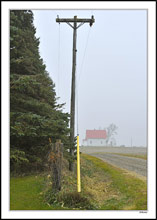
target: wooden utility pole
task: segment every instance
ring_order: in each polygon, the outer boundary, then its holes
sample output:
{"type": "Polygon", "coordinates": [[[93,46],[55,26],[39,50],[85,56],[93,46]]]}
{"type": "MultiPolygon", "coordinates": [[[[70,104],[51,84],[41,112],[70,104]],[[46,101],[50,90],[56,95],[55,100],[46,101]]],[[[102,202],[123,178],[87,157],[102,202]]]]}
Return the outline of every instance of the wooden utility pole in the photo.
{"type": "MultiPolygon", "coordinates": [[[[87,19],[77,18],[77,16],[74,16],[74,18],[61,18],[57,17],[56,20],[56,22],[61,23],[66,23],[71,27],[73,28],[73,55],[72,72],[72,76],[71,93],[71,108],[70,117],[71,115],[70,124],[70,140],[71,144],[70,151],[71,156],[74,157],[74,145],[75,127],[75,85],[76,61],[76,54],[77,50],[76,47],[77,29],[85,23],[89,23],[90,27],[95,21],[94,16],[91,16],[91,19],[87,19]],[[71,24],[72,22],[73,24],[73,25],[71,24]],[[78,25],[76,24],[79,23],[78,25]]],[[[69,170],[72,171],[74,170],[74,164],[72,159],[69,163],[69,170]]]]}

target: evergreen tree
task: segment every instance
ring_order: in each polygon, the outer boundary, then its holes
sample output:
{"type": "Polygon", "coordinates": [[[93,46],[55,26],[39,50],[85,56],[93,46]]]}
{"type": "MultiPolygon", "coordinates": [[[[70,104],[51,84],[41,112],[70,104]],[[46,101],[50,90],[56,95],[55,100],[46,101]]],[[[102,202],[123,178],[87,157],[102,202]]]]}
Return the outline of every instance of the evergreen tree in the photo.
{"type": "Polygon", "coordinates": [[[33,169],[36,167],[42,169],[44,162],[47,158],[46,157],[49,150],[49,137],[51,137],[53,143],[57,139],[61,139],[63,143],[68,141],[68,137],[69,131],[68,127],[69,119],[69,115],[62,112],[62,105],[56,105],[56,99],[55,86],[52,80],[49,76],[45,68],[46,68],[39,54],[39,40],[35,36],[36,30],[33,24],[33,13],[29,10],[11,10],[10,15],[10,149],[11,171],[24,171],[27,169],[33,169]]]}

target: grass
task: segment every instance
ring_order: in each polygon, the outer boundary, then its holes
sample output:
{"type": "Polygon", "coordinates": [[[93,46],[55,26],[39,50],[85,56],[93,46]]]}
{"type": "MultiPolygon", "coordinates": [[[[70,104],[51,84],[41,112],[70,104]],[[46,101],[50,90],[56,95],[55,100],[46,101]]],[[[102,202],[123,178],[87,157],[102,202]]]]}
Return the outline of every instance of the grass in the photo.
{"type": "MultiPolygon", "coordinates": [[[[83,155],[83,157],[92,162],[95,166],[103,171],[106,177],[106,185],[107,189],[103,191],[101,189],[101,196],[105,198],[104,199],[101,203],[100,205],[100,209],[107,210],[146,210],[147,208],[147,188],[146,181],[142,181],[142,180],[125,173],[125,172],[120,169],[103,162],[103,161],[92,156],[87,155],[83,155]]],[[[98,184],[100,184],[99,181],[98,184]]]]}
{"type": "Polygon", "coordinates": [[[125,156],[138,158],[142,159],[147,160],[147,156],[145,153],[144,155],[138,154],[130,154],[116,153],[112,153],[115,154],[125,156]]]}
{"type": "Polygon", "coordinates": [[[47,210],[58,209],[62,209],[62,207],[53,206],[53,207],[48,204],[48,203],[44,201],[43,191],[45,187],[45,177],[43,176],[37,176],[33,175],[35,176],[17,177],[12,177],[10,181],[10,210],[47,210]]]}
{"type": "Polygon", "coordinates": [[[51,182],[47,174],[43,175],[11,178],[10,185],[10,209],[13,210],[147,210],[147,190],[146,181],[143,181],[126,173],[120,169],[114,167],[105,163],[101,160],[89,155],[81,154],[81,193],[77,193],[76,178],[76,165],[75,168],[75,172],[71,173],[68,169],[68,165],[67,161],[64,161],[63,171],[62,186],[62,190],[56,194],[52,190],[51,182]]]}
{"type": "Polygon", "coordinates": [[[10,209],[13,210],[17,210],[15,209],[22,210],[40,210],[41,208],[43,209],[44,207],[47,208],[47,206],[43,204],[42,203],[42,199],[40,195],[40,194],[42,191],[43,181],[43,177],[28,176],[26,177],[18,177],[14,178],[12,177],[10,181],[10,209]]]}
{"type": "Polygon", "coordinates": [[[104,153],[100,152],[96,152],[96,154],[112,154],[124,156],[131,157],[133,157],[141,159],[147,160],[147,154],[131,154],[127,153],[129,154],[123,153],[110,153],[108,152],[104,153]]]}

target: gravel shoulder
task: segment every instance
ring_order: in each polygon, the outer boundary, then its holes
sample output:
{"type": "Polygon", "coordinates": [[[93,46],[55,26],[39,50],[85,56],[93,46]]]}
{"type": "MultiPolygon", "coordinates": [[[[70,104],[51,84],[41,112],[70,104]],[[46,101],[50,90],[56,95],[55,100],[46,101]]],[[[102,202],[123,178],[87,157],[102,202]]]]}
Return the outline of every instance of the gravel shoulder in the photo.
{"type": "Polygon", "coordinates": [[[104,161],[120,168],[128,170],[136,173],[142,176],[146,177],[147,175],[147,160],[142,159],[138,158],[131,157],[119,155],[113,154],[116,153],[126,153],[135,154],[135,155],[139,154],[143,155],[146,154],[147,150],[146,148],[130,148],[106,147],[100,148],[94,147],[96,148],[88,147],[81,147],[80,149],[82,153],[84,153],[89,154],[98,158],[104,161]]]}

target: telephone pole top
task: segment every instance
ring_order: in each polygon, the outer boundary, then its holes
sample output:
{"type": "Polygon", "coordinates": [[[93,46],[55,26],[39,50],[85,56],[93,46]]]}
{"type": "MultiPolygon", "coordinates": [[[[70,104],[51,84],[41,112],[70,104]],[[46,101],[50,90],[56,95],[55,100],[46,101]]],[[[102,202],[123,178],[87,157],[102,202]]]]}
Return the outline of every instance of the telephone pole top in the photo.
{"type": "Polygon", "coordinates": [[[72,27],[73,29],[77,29],[85,23],[89,23],[90,26],[92,26],[95,21],[94,17],[92,14],[91,19],[77,18],[77,16],[74,16],[74,18],[61,18],[57,17],[56,20],[56,22],[61,23],[66,23],[72,27]],[[80,23],[79,25],[75,27],[76,26],[71,25],[71,21],[73,23],[80,23]]]}

